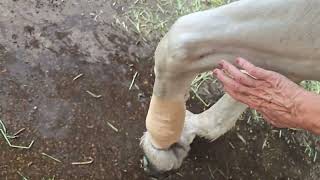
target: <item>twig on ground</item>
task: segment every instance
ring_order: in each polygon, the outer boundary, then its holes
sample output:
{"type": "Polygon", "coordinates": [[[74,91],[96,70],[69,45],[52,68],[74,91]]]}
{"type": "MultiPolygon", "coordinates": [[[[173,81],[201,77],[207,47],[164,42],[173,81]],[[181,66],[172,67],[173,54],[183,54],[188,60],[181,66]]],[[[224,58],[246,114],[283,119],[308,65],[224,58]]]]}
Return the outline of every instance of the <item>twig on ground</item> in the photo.
{"type": "Polygon", "coordinates": [[[247,144],[246,140],[243,138],[243,136],[238,133],[237,134],[238,138],[245,144],[247,144]]]}
{"type": "Polygon", "coordinates": [[[302,131],[302,129],[294,128],[289,128],[290,130],[297,131],[302,131]]]}
{"type": "Polygon", "coordinates": [[[133,85],[134,85],[135,80],[138,75],[138,73],[137,71],[134,75],[129,87],[129,90],[131,90],[133,85]]]}
{"type": "Polygon", "coordinates": [[[73,162],[70,164],[75,165],[85,165],[92,164],[94,160],[92,157],[87,158],[90,159],[88,161],[78,162],[73,162]]]}
{"type": "Polygon", "coordinates": [[[220,174],[226,179],[230,179],[219,169],[216,170],[220,173],[218,174],[220,174]]]}
{"type": "Polygon", "coordinates": [[[82,73],[78,75],[73,78],[73,81],[75,81],[84,75],[82,74],[84,73],[82,73]]]}
{"type": "Polygon", "coordinates": [[[23,128],[21,129],[15,133],[14,134],[13,136],[17,136],[25,130],[27,128],[23,128]]]}
{"type": "Polygon", "coordinates": [[[234,145],[230,142],[229,141],[229,145],[230,145],[232,149],[235,149],[234,145]]]}
{"type": "Polygon", "coordinates": [[[267,145],[267,139],[269,138],[266,138],[263,143],[262,147],[262,151],[267,145]]]}
{"type": "Polygon", "coordinates": [[[23,175],[20,171],[17,171],[17,174],[21,176],[22,180],[28,180],[28,178],[23,175]]]}
{"type": "Polygon", "coordinates": [[[212,171],[209,165],[208,166],[209,171],[210,175],[210,176],[212,179],[213,180],[215,179],[212,171]]]}
{"type": "Polygon", "coordinates": [[[52,156],[42,152],[41,154],[46,157],[51,159],[57,162],[62,163],[60,162],[63,162],[58,159],[52,156]]]}
{"type": "Polygon", "coordinates": [[[88,90],[85,91],[90,95],[95,98],[101,98],[102,96],[103,95],[98,95],[88,90]]]}
{"type": "Polygon", "coordinates": [[[116,127],[111,124],[112,123],[107,122],[107,125],[116,132],[120,131],[116,128],[116,127]]]}
{"type": "Polygon", "coordinates": [[[280,130],[279,133],[279,138],[283,137],[282,136],[282,130],[280,130]]]}
{"type": "Polygon", "coordinates": [[[181,177],[183,177],[183,175],[181,173],[177,172],[176,173],[177,175],[181,177]]]}
{"type": "Polygon", "coordinates": [[[250,115],[247,121],[247,124],[249,124],[251,120],[252,117],[250,115]]]}

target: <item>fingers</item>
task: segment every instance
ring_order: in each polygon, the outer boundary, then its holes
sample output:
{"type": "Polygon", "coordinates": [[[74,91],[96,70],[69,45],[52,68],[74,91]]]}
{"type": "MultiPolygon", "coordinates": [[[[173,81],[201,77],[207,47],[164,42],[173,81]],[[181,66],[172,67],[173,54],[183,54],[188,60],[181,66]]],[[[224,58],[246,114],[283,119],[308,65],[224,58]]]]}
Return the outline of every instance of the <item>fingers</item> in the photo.
{"type": "Polygon", "coordinates": [[[271,71],[265,70],[261,68],[255,66],[246,60],[240,57],[236,59],[236,63],[242,68],[248,72],[251,75],[259,79],[266,79],[272,76],[273,72],[271,71]]]}
{"type": "Polygon", "coordinates": [[[243,85],[239,83],[233,79],[231,78],[227,75],[221,70],[220,69],[216,69],[212,72],[216,75],[217,79],[218,79],[222,82],[224,86],[228,87],[233,91],[241,93],[244,93],[249,91],[249,89],[243,85]]]}
{"type": "Polygon", "coordinates": [[[240,83],[250,87],[255,87],[255,83],[256,84],[254,79],[240,71],[239,69],[230,63],[226,61],[222,60],[219,64],[226,72],[232,76],[234,80],[240,83]]]}
{"type": "Polygon", "coordinates": [[[247,98],[245,98],[246,96],[242,95],[244,94],[234,92],[230,87],[224,86],[224,91],[228,94],[234,99],[244,104],[245,104],[249,105],[249,101],[248,103],[247,98]]]}
{"type": "Polygon", "coordinates": [[[249,88],[242,85],[231,78],[225,74],[222,70],[216,69],[214,72],[217,78],[223,83],[225,92],[227,93],[236,100],[242,103],[246,104],[251,107],[255,107],[257,103],[256,102],[254,98],[254,96],[250,96],[250,92],[249,88]]]}
{"type": "Polygon", "coordinates": [[[221,69],[215,69],[213,72],[216,76],[221,82],[224,86],[224,90],[231,96],[236,100],[242,103],[246,104],[251,108],[255,109],[263,114],[264,119],[271,124],[276,127],[282,128],[287,127],[293,127],[297,126],[297,123],[292,121],[292,115],[290,109],[290,101],[286,102],[287,96],[282,95],[285,91],[282,89],[287,89],[294,86],[290,85],[287,85],[283,80],[281,75],[275,72],[266,70],[255,66],[246,60],[242,58],[237,58],[237,63],[239,67],[244,69],[249,75],[242,73],[237,67],[226,61],[221,61],[220,66],[221,69]]]}

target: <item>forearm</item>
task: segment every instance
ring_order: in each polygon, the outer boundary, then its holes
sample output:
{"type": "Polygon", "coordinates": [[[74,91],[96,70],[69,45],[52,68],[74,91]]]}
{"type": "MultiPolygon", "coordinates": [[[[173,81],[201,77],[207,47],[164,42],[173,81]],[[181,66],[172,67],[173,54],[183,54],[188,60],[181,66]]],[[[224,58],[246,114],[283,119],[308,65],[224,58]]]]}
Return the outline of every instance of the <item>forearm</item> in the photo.
{"type": "Polygon", "coordinates": [[[320,135],[320,95],[314,94],[316,93],[309,92],[305,91],[307,92],[304,92],[300,99],[301,104],[299,108],[300,109],[298,112],[297,116],[300,117],[301,127],[302,128],[312,132],[318,135],[320,135]]]}

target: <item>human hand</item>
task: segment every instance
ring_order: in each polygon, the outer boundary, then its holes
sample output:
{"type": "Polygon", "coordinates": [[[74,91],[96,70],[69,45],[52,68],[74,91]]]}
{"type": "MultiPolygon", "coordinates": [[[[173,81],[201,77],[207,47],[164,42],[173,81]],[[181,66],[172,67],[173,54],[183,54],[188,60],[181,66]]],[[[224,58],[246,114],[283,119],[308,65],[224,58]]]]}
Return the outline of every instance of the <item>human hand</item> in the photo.
{"type": "Polygon", "coordinates": [[[280,128],[298,128],[302,126],[301,118],[299,118],[298,108],[301,103],[297,99],[305,90],[284,76],[275,72],[266,70],[255,66],[243,58],[237,58],[236,63],[240,68],[245,70],[248,74],[241,72],[238,68],[224,60],[219,63],[219,68],[214,70],[213,72],[216,76],[223,84],[226,92],[235,99],[247,105],[251,108],[255,109],[263,115],[264,119],[273,125],[280,128]]]}

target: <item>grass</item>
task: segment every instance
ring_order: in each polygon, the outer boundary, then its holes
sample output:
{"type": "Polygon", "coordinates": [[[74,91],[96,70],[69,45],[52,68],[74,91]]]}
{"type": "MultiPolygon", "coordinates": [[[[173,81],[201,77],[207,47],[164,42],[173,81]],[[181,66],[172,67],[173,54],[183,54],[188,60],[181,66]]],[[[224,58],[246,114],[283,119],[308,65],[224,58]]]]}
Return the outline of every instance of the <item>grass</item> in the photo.
{"type": "Polygon", "coordinates": [[[23,180],[27,180],[29,179],[25,176],[19,171],[17,171],[17,173],[21,178],[23,180]]]}
{"type": "Polygon", "coordinates": [[[320,82],[316,81],[312,81],[306,80],[307,81],[303,81],[301,84],[306,90],[314,92],[320,94],[320,82]]]}
{"type": "Polygon", "coordinates": [[[194,95],[204,106],[208,108],[211,104],[209,103],[198,94],[198,92],[204,82],[209,81],[213,82],[213,83],[218,80],[216,79],[215,79],[211,73],[207,72],[200,74],[193,80],[191,87],[191,91],[194,95]]]}
{"type": "Polygon", "coordinates": [[[141,37],[144,41],[148,42],[152,42],[156,39],[160,39],[168,30],[175,20],[182,16],[190,13],[199,11],[220,6],[226,4],[225,0],[165,0],[156,0],[151,3],[144,0],[137,0],[131,8],[121,17],[116,19],[116,23],[123,27],[125,30],[129,31],[129,29],[134,32],[141,37]]]}
{"type": "MultiPolygon", "coordinates": [[[[115,17],[116,23],[124,29],[129,32],[133,32],[141,38],[144,42],[151,44],[157,43],[160,39],[169,29],[172,24],[180,17],[184,15],[199,11],[217,7],[225,4],[229,2],[225,0],[156,0],[151,3],[144,0],[137,0],[122,17],[115,17]]],[[[199,100],[206,108],[212,105],[207,102],[198,94],[198,90],[205,81],[210,80],[215,81],[214,77],[209,73],[203,73],[196,77],[191,86],[191,91],[195,98],[199,100]]]]}
{"type": "MultiPolygon", "coordinates": [[[[311,145],[313,144],[307,142],[306,139],[308,137],[304,137],[304,141],[301,145],[305,147],[305,152],[309,158],[311,158],[313,162],[316,162],[318,153],[319,152],[315,147],[315,145],[311,145]]],[[[312,81],[306,80],[301,83],[301,86],[305,88],[306,90],[320,94],[320,82],[316,81],[312,81]]],[[[308,139],[316,139],[313,141],[320,141],[320,139],[318,136],[311,134],[310,133],[308,139]]]]}
{"type": "MultiPolygon", "coordinates": [[[[226,4],[230,2],[230,0],[156,0],[151,3],[144,0],[136,0],[126,13],[120,18],[115,17],[116,19],[116,23],[121,26],[128,31],[133,31],[137,35],[143,40],[148,43],[153,43],[158,42],[161,37],[167,32],[172,24],[180,17],[184,15],[199,11],[217,7],[226,4]]],[[[208,107],[212,104],[207,103],[197,92],[201,86],[201,84],[207,80],[215,80],[213,76],[209,73],[204,73],[196,77],[191,86],[191,91],[193,94],[205,107],[208,107]]],[[[308,90],[315,92],[320,94],[320,82],[314,81],[303,81],[302,86],[308,90]]],[[[261,117],[256,111],[253,115],[253,119],[257,120],[261,120],[261,117]]]]}
{"type": "MultiPolygon", "coordinates": [[[[31,178],[29,178],[24,175],[19,171],[17,171],[17,173],[21,178],[21,180],[28,180],[31,178]]],[[[41,180],[55,180],[55,176],[51,176],[53,177],[46,178],[42,177],[41,180]]]]}
{"type": "Polygon", "coordinates": [[[52,156],[42,152],[41,155],[42,155],[50,159],[59,163],[62,163],[61,160],[58,159],[52,156]]]}
{"type": "Polygon", "coordinates": [[[8,134],[7,129],[5,125],[1,119],[0,120],[0,131],[2,136],[10,147],[12,148],[23,149],[30,149],[32,146],[34,142],[34,140],[32,140],[30,144],[27,146],[16,145],[12,144],[10,140],[13,139],[17,138],[19,133],[23,131],[20,130],[16,133],[13,135],[9,135],[9,132],[8,134]]]}
{"type": "Polygon", "coordinates": [[[51,176],[53,177],[45,178],[44,177],[40,180],[55,180],[55,176],[51,176]]]}
{"type": "Polygon", "coordinates": [[[313,162],[316,162],[317,158],[318,151],[317,150],[317,149],[308,143],[307,143],[305,139],[304,138],[305,143],[302,145],[305,146],[305,150],[304,153],[306,153],[308,157],[312,159],[313,162]]]}
{"type": "MultiPolygon", "coordinates": [[[[129,32],[132,31],[147,43],[152,44],[157,43],[162,36],[167,32],[170,27],[178,17],[191,13],[220,6],[229,3],[229,1],[221,0],[155,0],[150,7],[150,2],[146,6],[147,0],[137,0],[127,13],[123,15],[124,20],[116,19],[116,22],[129,32]]],[[[209,72],[203,73],[197,76],[192,83],[191,88],[191,92],[196,99],[197,99],[207,108],[211,105],[197,93],[203,83],[207,81],[215,81],[215,79],[209,72]]],[[[301,83],[301,86],[310,91],[320,94],[320,82],[306,80],[301,83]]],[[[307,143],[300,144],[305,148],[305,154],[315,162],[317,158],[318,151],[311,145],[307,143]]],[[[260,123],[263,121],[263,117],[255,110],[251,110],[251,116],[249,121],[256,123],[260,123]]]]}

